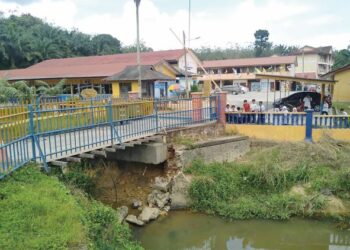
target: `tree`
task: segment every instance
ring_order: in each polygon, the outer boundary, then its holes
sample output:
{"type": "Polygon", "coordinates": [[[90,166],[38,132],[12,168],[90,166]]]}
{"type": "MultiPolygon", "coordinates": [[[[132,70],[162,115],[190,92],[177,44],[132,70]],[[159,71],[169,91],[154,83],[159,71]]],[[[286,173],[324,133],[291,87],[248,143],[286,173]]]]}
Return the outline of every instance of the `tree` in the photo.
{"type": "Polygon", "coordinates": [[[35,85],[38,86],[39,86],[36,90],[37,94],[41,96],[56,96],[60,94],[63,94],[66,81],[67,80],[63,79],[53,86],[51,86],[45,82],[40,80],[35,81],[35,85]]]}
{"type": "MultiPolygon", "coordinates": [[[[123,46],[122,51],[122,53],[132,53],[137,52],[137,43],[135,42],[134,44],[127,46],[123,46]]],[[[145,42],[141,40],[140,43],[140,51],[143,52],[150,52],[154,50],[150,47],[146,46],[145,42]]]]}
{"type": "Polygon", "coordinates": [[[289,55],[294,52],[295,52],[300,48],[296,46],[291,46],[280,44],[278,45],[274,45],[272,48],[272,54],[277,55],[284,56],[289,55]]]}
{"type": "Polygon", "coordinates": [[[269,33],[267,30],[263,30],[259,29],[254,34],[255,40],[254,44],[255,48],[255,55],[258,57],[265,56],[270,49],[271,49],[272,43],[269,42],[269,33]]]}
{"type": "Polygon", "coordinates": [[[349,44],[348,49],[344,49],[339,51],[336,51],[334,57],[334,62],[332,70],[333,69],[337,69],[342,67],[348,64],[350,64],[350,46],[349,44]]]}
{"type": "Polygon", "coordinates": [[[0,95],[0,102],[7,102],[12,99],[17,99],[26,101],[31,100],[35,95],[35,90],[33,87],[29,87],[29,85],[24,81],[18,81],[10,84],[7,80],[3,79],[0,79],[0,90],[1,88],[0,95]]]}
{"type": "Polygon", "coordinates": [[[77,30],[69,31],[63,29],[59,27],[54,26],[28,14],[19,16],[13,15],[6,17],[0,13],[0,69],[5,69],[24,68],[47,59],[97,55],[121,53],[121,44],[119,40],[110,35],[106,34],[92,36],[81,32],[77,30]]]}
{"type": "Polygon", "coordinates": [[[110,35],[106,34],[102,34],[100,35],[94,36],[91,40],[93,51],[94,54],[99,55],[103,55],[121,53],[121,44],[119,40],[110,35]]]}

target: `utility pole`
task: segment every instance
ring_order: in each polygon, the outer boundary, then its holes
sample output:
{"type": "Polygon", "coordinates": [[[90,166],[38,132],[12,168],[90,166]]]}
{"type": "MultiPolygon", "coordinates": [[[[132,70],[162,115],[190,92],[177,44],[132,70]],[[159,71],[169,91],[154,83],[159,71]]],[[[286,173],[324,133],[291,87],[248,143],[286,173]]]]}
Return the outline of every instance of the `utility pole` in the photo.
{"type": "Polygon", "coordinates": [[[188,98],[189,96],[189,87],[188,80],[187,63],[187,57],[186,42],[185,33],[183,30],[183,43],[184,53],[185,69],[185,78],[186,94],[188,98]]]}
{"type": "Polygon", "coordinates": [[[189,0],[189,9],[188,24],[188,48],[190,48],[191,32],[191,0],[189,0]]]}
{"type": "MultiPolygon", "coordinates": [[[[304,46],[302,49],[302,74],[303,78],[305,78],[304,69],[304,46]]],[[[302,83],[302,91],[304,91],[304,83],[302,83]]]]}
{"type": "Polygon", "coordinates": [[[138,95],[140,99],[142,96],[142,90],[141,73],[141,67],[140,50],[140,46],[139,29],[139,9],[140,1],[142,0],[134,0],[134,1],[136,5],[136,17],[137,35],[137,56],[138,74],[138,87],[139,91],[138,95]]]}

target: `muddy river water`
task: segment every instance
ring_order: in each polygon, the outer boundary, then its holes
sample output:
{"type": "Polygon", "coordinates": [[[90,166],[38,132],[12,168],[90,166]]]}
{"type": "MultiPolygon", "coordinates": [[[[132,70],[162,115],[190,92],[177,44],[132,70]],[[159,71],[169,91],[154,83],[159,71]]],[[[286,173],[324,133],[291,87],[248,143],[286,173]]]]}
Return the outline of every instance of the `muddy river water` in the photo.
{"type": "Polygon", "coordinates": [[[178,212],[172,212],[167,216],[159,219],[143,228],[134,228],[133,232],[136,238],[146,250],[238,250],[242,249],[289,250],[350,250],[350,230],[346,231],[337,229],[335,224],[322,221],[299,219],[292,219],[288,221],[276,221],[260,220],[230,221],[217,217],[201,214],[182,211],[178,212]]]}

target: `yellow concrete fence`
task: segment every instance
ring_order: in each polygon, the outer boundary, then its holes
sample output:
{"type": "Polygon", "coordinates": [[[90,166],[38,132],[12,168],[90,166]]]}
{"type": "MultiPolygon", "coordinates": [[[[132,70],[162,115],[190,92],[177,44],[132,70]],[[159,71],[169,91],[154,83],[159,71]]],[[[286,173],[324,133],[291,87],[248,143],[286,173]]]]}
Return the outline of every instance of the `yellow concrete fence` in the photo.
{"type": "MultiPolygon", "coordinates": [[[[296,142],[305,140],[306,126],[277,125],[262,125],[238,124],[226,124],[226,131],[229,133],[236,133],[248,136],[252,138],[260,139],[264,140],[285,141],[296,142]]],[[[322,137],[327,136],[337,140],[350,141],[350,129],[332,128],[333,129],[319,128],[312,130],[313,137],[313,141],[319,141],[322,137]]]]}

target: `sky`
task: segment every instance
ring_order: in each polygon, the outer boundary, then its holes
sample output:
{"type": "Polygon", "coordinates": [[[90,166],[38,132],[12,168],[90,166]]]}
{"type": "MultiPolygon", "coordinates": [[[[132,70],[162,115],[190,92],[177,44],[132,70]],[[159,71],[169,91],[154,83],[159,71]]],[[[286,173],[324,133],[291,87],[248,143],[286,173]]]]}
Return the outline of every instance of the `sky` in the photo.
{"type": "MultiPolygon", "coordinates": [[[[190,42],[190,47],[197,48],[202,46],[217,47],[225,47],[237,44],[241,46],[247,46],[252,44],[254,40],[254,32],[259,29],[267,29],[270,33],[270,40],[275,44],[322,46],[332,45],[337,49],[342,49],[350,45],[350,19],[349,14],[350,0],[214,0],[191,0],[191,38],[198,38],[190,42]]],[[[15,14],[28,13],[44,19],[48,22],[69,30],[76,28],[83,32],[93,35],[105,33],[113,35],[125,45],[133,44],[136,39],[136,16],[134,0],[16,0],[0,0],[0,10],[7,15],[11,13],[15,14]]],[[[188,12],[189,0],[141,0],[140,9],[140,37],[149,46],[156,50],[176,49],[182,46],[170,29],[170,27],[181,40],[183,31],[188,39],[188,12]]]]}

